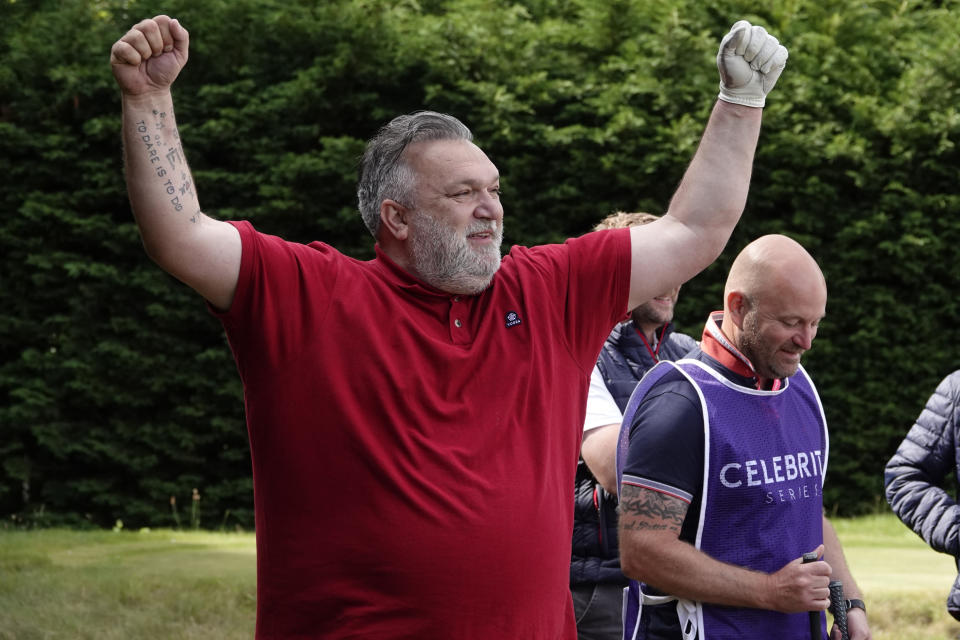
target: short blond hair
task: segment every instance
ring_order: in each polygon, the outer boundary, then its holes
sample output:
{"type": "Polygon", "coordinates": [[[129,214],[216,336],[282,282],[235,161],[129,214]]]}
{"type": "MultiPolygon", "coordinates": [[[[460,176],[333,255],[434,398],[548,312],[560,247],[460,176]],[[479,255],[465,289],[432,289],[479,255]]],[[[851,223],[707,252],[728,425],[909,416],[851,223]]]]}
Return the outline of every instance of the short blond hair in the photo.
{"type": "Polygon", "coordinates": [[[594,227],[594,231],[610,229],[626,228],[643,225],[657,220],[660,216],[644,212],[625,212],[619,211],[609,215],[594,227]]]}

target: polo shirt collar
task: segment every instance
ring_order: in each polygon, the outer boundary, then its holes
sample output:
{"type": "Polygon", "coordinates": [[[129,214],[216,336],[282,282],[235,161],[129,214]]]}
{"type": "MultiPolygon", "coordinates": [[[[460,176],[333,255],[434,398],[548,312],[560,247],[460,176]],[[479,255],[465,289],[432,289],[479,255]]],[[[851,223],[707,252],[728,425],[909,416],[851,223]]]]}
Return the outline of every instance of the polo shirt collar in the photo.
{"type": "MultiPolygon", "coordinates": [[[[739,351],[725,335],[721,329],[723,314],[722,310],[711,313],[705,325],[700,346],[702,351],[739,376],[752,380],[759,390],[760,380],[752,364],[746,356],[739,351]]],[[[783,379],[773,379],[770,390],[779,390],[783,385],[783,379]]]]}

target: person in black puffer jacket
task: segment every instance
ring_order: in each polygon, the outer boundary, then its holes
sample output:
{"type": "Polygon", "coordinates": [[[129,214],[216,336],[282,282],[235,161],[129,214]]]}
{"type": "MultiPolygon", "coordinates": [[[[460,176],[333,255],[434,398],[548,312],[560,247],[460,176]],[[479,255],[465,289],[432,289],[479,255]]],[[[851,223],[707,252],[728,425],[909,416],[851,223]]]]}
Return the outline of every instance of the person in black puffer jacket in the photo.
{"type": "MultiPolygon", "coordinates": [[[[678,360],[698,345],[696,341],[687,335],[675,332],[671,321],[679,287],[642,304],[632,311],[629,320],[616,326],[606,341],[591,378],[581,455],[576,474],[574,526],[570,578],[579,640],[620,640],[622,632],[622,590],[628,583],[620,569],[619,550],[617,543],[616,442],[623,411],[635,387],[644,374],[660,360],[678,360]]],[[[630,227],[651,222],[659,218],[652,214],[619,212],[604,219],[594,230],[630,227]]]]}
{"type": "MultiPolygon", "coordinates": [[[[953,471],[960,473],[960,370],[956,370],[942,380],[893,456],[886,465],[884,479],[886,499],[897,516],[935,550],[952,555],[960,564],[960,509],[955,498],[960,492],[960,484],[955,483],[952,495],[942,487],[943,479],[953,471]]],[[[947,611],[960,621],[960,575],[958,575],[947,597],[947,611]]]]}

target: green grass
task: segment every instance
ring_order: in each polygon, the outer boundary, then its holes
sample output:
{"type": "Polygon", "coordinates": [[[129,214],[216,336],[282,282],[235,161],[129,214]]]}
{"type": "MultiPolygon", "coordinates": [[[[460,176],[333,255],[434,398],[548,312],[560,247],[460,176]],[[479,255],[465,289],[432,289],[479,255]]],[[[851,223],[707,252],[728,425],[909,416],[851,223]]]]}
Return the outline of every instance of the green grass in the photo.
{"type": "Polygon", "coordinates": [[[255,544],[253,535],[171,531],[165,530],[139,533],[123,532],[81,532],[58,530],[0,532],[0,640],[105,639],[227,639],[252,637],[255,617],[255,544]]]}
{"type": "MultiPolygon", "coordinates": [[[[148,532],[83,532],[60,530],[0,531],[0,640],[123,639],[204,640],[252,638],[255,614],[255,545],[253,535],[161,530],[148,532]]],[[[946,613],[944,601],[956,574],[953,558],[934,552],[890,514],[853,519],[833,519],[833,523],[843,543],[847,560],[866,598],[874,640],[954,640],[960,633],[960,625],[946,613]]]]}
{"type": "Polygon", "coordinates": [[[864,595],[874,640],[955,640],[960,634],[960,624],[947,613],[945,606],[946,597],[957,573],[953,558],[933,551],[917,536],[892,515],[885,514],[853,519],[831,519],[841,540],[849,566],[864,595]]]}

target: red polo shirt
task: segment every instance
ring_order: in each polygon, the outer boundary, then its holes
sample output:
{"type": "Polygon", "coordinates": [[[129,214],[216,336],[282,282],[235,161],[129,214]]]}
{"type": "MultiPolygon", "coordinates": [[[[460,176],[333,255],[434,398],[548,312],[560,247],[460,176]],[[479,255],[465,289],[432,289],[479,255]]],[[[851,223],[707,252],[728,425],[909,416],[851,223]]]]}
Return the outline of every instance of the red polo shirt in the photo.
{"type": "Polygon", "coordinates": [[[606,335],[626,311],[630,274],[629,230],[592,233],[559,245],[512,249],[488,289],[477,296],[448,295],[416,280],[379,252],[373,261],[354,261],[322,243],[296,244],[256,232],[249,223],[239,222],[243,251],[237,292],[230,312],[220,314],[242,378],[253,465],[258,561],[257,638],[493,638],[554,639],[576,637],[568,584],[574,477],[590,373],[606,335]]]}

